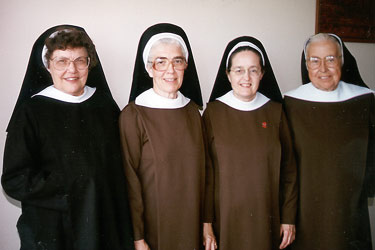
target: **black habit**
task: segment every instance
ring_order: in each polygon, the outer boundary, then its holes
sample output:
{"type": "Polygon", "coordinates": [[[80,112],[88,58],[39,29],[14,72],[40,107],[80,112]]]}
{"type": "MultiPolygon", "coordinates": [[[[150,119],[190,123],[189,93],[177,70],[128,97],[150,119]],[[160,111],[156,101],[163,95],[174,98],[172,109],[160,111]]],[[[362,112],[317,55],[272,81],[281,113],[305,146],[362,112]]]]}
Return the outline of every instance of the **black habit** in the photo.
{"type": "Polygon", "coordinates": [[[133,244],[124,173],[122,169],[122,163],[118,127],[119,110],[109,91],[100,62],[89,73],[87,85],[97,88],[95,93],[85,101],[78,103],[72,103],[36,94],[52,83],[51,77],[43,65],[41,54],[45,39],[59,28],[84,30],[76,26],[64,25],[51,28],[42,34],[34,45],[26,74],[18,101],[7,129],[7,136],[5,148],[2,181],[3,188],[8,195],[22,203],[22,214],[17,224],[22,250],[44,249],[53,250],[116,250],[133,249],[133,244]]]}

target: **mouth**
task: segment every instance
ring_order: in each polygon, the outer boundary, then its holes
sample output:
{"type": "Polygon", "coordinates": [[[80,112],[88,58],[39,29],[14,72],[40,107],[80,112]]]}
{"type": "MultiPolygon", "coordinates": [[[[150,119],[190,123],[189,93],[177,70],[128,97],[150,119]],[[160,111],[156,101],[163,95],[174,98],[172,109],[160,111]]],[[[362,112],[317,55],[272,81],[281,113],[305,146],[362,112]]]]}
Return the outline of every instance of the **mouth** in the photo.
{"type": "Polygon", "coordinates": [[[319,76],[318,78],[322,80],[326,80],[330,78],[330,76],[319,76]]]}
{"type": "Polygon", "coordinates": [[[163,80],[168,83],[173,83],[178,79],[176,78],[164,78],[163,80]]]}
{"type": "Polygon", "coordinates": [[[241,87],[248,88],[252,86],[252,84],[250,83],[241,83],[239,84],[241,87]]]}
{"type": "Polygon", "coordinates": [[[76,77],[67,77],[63,79],[70,82],[75,81],[76,81],[80,78],[76,77]]]}

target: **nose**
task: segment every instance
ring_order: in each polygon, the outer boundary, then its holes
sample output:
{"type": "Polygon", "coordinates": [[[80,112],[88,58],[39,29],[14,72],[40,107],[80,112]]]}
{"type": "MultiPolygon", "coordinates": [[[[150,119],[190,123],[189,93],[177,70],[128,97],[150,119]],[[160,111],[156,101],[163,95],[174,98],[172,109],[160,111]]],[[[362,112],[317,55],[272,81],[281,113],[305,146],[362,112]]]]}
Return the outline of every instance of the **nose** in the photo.
{"type": "Polygon", "coordinates": [[[67,69],[68,72],[76,72],[77,70],[77,69],[73,61],[70,61],[68,66],[67,69]]]}
{"type": "Polygon", "coordinates": [[[166,71],[169,73],[174,73],[175,71],[174,66],[172,62],[169,62],[168,66],[166,71]]]}
{"type": "Polygon", "coordinates": [[[320,72],[326,72],[327,70],[327,66],[325,60],[321,60],[321,63],[319,67],[320,72]]]}
{"type": "Polygon", "coordinates": [[[246,70],[244,75],[244,79],[246,80],[250,80],[251,76],[250,75],[250,70],[246,70]]]}

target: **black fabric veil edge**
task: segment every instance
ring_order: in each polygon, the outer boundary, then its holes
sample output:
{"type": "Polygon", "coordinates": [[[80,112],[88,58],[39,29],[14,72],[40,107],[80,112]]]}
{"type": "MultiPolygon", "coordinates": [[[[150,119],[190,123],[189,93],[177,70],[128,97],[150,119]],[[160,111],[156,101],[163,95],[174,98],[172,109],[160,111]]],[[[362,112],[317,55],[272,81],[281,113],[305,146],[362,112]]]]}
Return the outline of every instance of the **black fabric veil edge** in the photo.
{"type": "MultiPolygon", "coordinates": [[[[6,132],[9,129],[15,118],[16,113],[23,102],[52,84],[52,79],[50,74],[42,62],[42,50],[46,39],[53,33],[58,30],[66,28],[74,28],[78,30],[83,31],[87,34],[85,30],[81,27],[67,24],[59,25],[50,28],[41,34],[35,42],[31,51],[30,57],[25,75],[19,95],[9,123],[6,132]]],[[[99,91],[109,96],[112,100],[114,105],[118,107],[112,96],[101,65],[98,55],[97,56],[97,65],[89,71],[87,82],[87,86],[94,87],[99,91]]]]}
{"type": "MultiPolygon", "coordinates": [[[[359,71],[357,63],[355,58],[354,57],[347,48],[343,42],[342,41],[343,47],[343,51],[344,63],[342,67],[341,78],[340,80],[349,83],[359,86],[369,88],[364,82],[361,77],[359,71]]],[[[310,82],[306,65],[306,63],[304,51],[302,51],[301,62],[301,72],[302,84],[306,84],[310,82]]]]}
{"type": "Polygon", "coordinates": [[[187,36],[182,28],[173,24],[167,23],[158,23],[148,28],[142,35],[139,42],[135,63],[131,90],[129,98],[129,102],[134,101],[138,95],[149,89],[153,87],[153,80],[149,76],[145,68],[143,60],[143,52],[146,45],[150,38],[156,34],[165,32],[172,33],[176,34],[182,37],[187,47],[189,55],[188,61],[188,65],[185,71],[182,85],[179,91],[185,96],[189,98],[195,102],[198,106],[202,107],[203,105],[202,96],[198,77],[194,60],[193,54],[187,36]]]}
{"type": "Polygon", "coordinates": [[[261,81],[260,82],[258,90],[261,93],[272,100],[278,102],[282,103],[282,96],[276,79],[274,74],[267,54],[264,47],[260,41],[253,37],[247,36],[241,36],[229,42],[224,52],[218,71],[217,75],[210,97],[209,102],[216,100],[216,98],[222,96],[231,90],[232,90],[231,85],[226,74],[226,61],[229,53],[232,48],[237,44],[244,41],[250,42],[256,45],[262,52],[264,57],[265,63],[265,72],[261,81]]]}

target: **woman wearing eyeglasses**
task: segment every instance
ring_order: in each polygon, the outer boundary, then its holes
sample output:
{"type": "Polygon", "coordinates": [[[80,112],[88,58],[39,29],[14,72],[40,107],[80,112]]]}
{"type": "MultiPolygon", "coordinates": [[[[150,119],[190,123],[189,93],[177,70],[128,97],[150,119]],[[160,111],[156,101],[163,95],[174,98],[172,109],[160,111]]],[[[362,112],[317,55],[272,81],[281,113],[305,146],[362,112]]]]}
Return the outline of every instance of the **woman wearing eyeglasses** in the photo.
{"type": "Polygon", "coordinates": [[[299,233],[292,247],[293,250],[311,249],[372,250],[370,223],[367,198],[375,197],[375,116],[374,91],[368,88],[361,78],[355,59],[338,36],[334,34],[324,33],[318,33],[308,38],[305,44],[301,62],[302,79],[303,85],[285,94],[285,109],[290,125],[298,161],[299,187],[298,215],[296,224],[299,233]]]}
{"type": "Polygon", "coordinates": [[[68,25],[50,28],[40,36],[34,45],[26,74],[17,103],[7,130],[8,134],[5,147],[2,180],[3,188],[8,195],[20,201],[22,205],[22,214],[17,224],[22,250],[44,249],[63,250],[115,250],[133,249],[133,244],[124,173],[122,168],[121,149],[118,130],[118,116],[120,111],[111,95],[93,44],[91,40],[82,28],[68,25]]]}
{"type": "Polygon", "coordinates": [[[200,249],[201,244],[200,240],[203,217],[202,205],[204,194],[205,155],[201,119],[199,111],[202,101],[199,83],[193,57],[186,34],[180,27],[170,24],[157,24],[148,28],[141,37],[137,54],[129,103],[123,110],[120,117],[120,129],[124,159],[124,165],[129,193],[129,200],[133,225],[135,249],[172,250],[200,249]]]}
{"type": "MultiPolygon", "coordinates": [[[[282,249],[293,242],[295,235],[295,223],[297,195],[296,168],[288,126],[281,104],[282,97],[265,50],[260,42],[255,38],[244,36],[232,40],[226,47],[208,104],[203,116],[206,131],[209,155],[207,163],[212,170],[207,172],[212,175],[207,177],[207,190],[211,190],[212,195],[207,196],[209,209],[213,209],[215,214],[213,228],[220,250],[243,249],[271,250],[282,249]]],[[[206,227],[203,235],[212,234],[212,227],[206,227]]]]}

